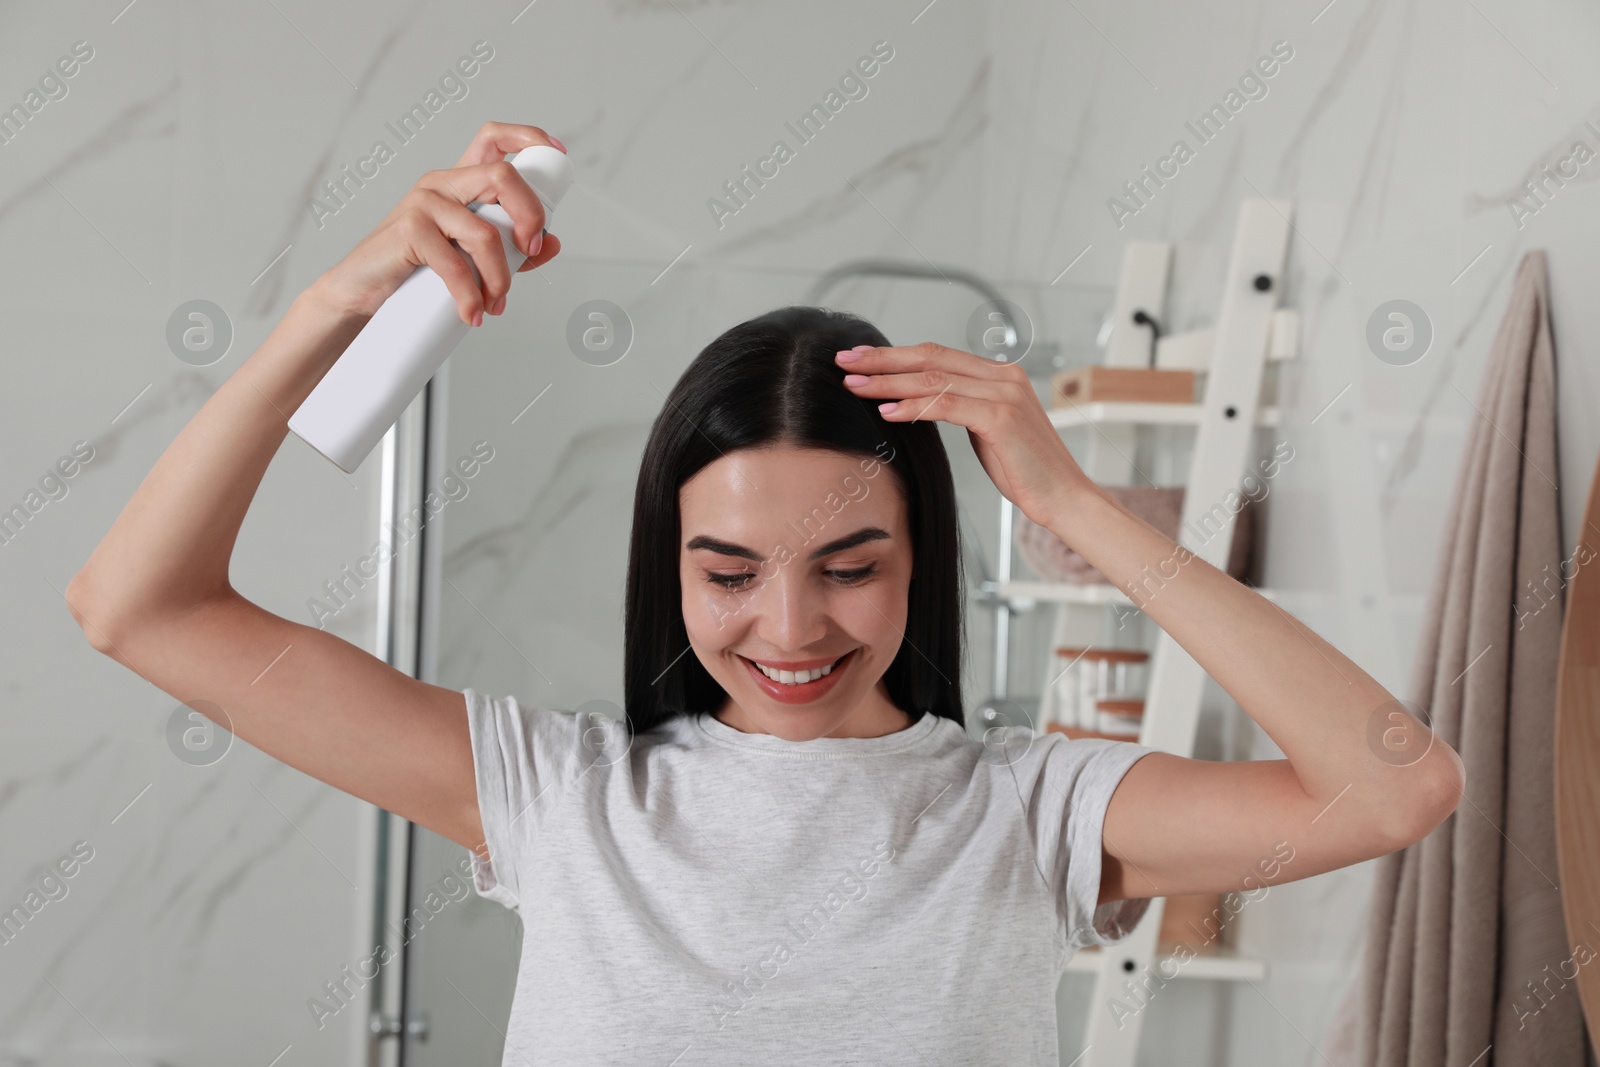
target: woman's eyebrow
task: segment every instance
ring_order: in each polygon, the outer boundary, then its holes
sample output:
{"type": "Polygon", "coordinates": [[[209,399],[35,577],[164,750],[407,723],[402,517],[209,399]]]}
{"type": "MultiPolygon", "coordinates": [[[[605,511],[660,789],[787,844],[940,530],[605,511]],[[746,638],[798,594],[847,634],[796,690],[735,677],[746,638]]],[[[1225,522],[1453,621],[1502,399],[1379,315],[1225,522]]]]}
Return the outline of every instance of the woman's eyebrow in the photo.
{"type": "MultiPolygon", "coordinates": [[[[880,527],[868,526],[825,544],[813,551],[807,558],[813,560],[865,543],[877,540],[891,539],[891,535],[880,527]]],[[[697,535],[685,544],[687,550],[709,550],[719,554],[748,559],[755,562],[765,562],[765,557],[751,549],[705,535],[697,535]]]]}

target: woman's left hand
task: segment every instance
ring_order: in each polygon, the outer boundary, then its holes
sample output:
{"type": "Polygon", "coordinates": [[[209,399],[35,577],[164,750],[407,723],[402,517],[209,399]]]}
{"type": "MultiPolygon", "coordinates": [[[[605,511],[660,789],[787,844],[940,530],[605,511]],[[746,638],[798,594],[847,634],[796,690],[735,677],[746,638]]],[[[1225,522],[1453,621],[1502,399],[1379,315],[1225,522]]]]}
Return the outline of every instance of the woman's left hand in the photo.
{"type": "Polygon", "coordinates": [[[965,427],[978,459],[1001,493],[1034,522],[1048,529],[1069,497],[1082,488],[1095,486],[1072,457],[1020,365],[1003,363],[929,342],[916,345],[899,347],[860,346],[835,356],[837,365],[849,372],[844,383],[855,396],[896,402],[882,417],[891,422],[913,422],[925,418],[942,420],[965,427]]]}

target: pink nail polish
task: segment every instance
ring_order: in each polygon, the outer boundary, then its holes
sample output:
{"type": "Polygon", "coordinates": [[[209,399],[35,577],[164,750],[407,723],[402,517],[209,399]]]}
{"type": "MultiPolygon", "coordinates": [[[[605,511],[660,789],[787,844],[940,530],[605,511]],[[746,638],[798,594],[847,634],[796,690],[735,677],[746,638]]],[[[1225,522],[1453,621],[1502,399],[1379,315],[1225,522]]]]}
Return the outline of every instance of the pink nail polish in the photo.
{"type": "Polygon", "coordinates": [[[893,412],[898,406],[898,402],[889,402],[878,405],[878,410],[883,414],[888,414],[893,412]]]}
{"type": "Polygon", "coordinates": [[[842,381],[848,386],[858,386],[866,384],[869,380],[868,376],[857,374],[847,374],[842,381]]]}
{"type": "Polygon", "coordinates": [[[547,134],[549,141],[557,148],[563,152],[567,151],[566,146],[557,138],[552,134],[547,134]]]}
{"type": "Polygon", "coordinates": [[[862,357],[860,352],[853,349],[840,351],[836,353],[836,359],[842,363],[849,363],[857,361],[862,357]]]}

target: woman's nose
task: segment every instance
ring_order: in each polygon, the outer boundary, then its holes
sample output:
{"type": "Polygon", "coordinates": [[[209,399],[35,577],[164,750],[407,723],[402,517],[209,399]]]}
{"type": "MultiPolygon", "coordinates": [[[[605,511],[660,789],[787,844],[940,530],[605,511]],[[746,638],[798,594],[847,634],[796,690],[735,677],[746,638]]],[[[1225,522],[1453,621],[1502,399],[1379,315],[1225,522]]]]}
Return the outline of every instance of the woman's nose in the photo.
{"type": "Polygon", "coordinates": [[[823,599],[817,592],[809,588],[802,575],[781,572],[765,582],[759,609],[759,635],[763,641],[775,649],[798,651],[823,639],[828,634],[823,599]]]}

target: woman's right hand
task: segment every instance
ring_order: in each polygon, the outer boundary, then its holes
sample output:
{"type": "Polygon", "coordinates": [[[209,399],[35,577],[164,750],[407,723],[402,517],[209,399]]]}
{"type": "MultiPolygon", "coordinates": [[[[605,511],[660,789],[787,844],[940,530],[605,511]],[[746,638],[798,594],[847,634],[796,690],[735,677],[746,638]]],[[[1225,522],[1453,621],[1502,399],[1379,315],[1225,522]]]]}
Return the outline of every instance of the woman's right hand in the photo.
{"type": "Polygon", "coordinates": [[[540,143],[565,151],[561,144],[536,126],[485,122],[455,167],[425,173],[385,218],[343,259],[313,283],[333,304],[369,318],[418,266],[429,265],[442,279],[457,303],[462,320],[479,326],[484,314],[502,314],[512,274],[498,229],[465,206],[473,201],[499,203],[513,220],[514,243],[530,255],[515,271],[521,272],[546,263],[560,251],[560,240],[544,233],[545,215],[541,201],[505,156],[540,143]],[[481,281],[474,281],[471,267],[452,239],[469,255],[481,281]]]}

